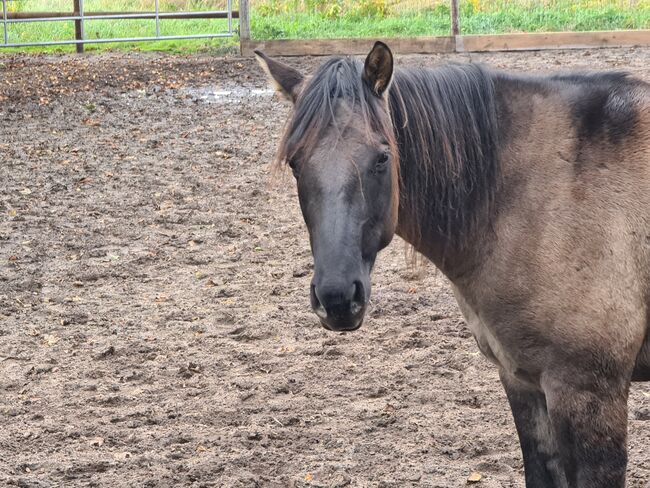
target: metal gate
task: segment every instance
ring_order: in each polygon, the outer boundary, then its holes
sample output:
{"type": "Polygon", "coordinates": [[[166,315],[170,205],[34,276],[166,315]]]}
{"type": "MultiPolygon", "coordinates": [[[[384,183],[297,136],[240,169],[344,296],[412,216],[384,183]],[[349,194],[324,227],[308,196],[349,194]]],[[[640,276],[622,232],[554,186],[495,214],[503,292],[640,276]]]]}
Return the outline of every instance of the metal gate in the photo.
{"type": "Polygon", "coordinates": [[[233,29],[233,18],[238,18],[238,12],[232,10],[232,0],[227,0],[226,10],[215,10],[180,12],[161,12],[159,8],[159,0],[154,0],[155,11],[151,12],[84,12],[84,0],[71,0],[73,7],[73,12],[9,12],[8,5],[10,1],[17,3],[21,0],[1,0],[2,4],[3,40],[0,47],[17,47],[59,45],[77,45],[77,51],[83,51],[83,44],[144,41],[230,37],[235,33],[233,29]],[[155,35],[144,37],[107,38],[85,38],[84,22],[92,20],[116,20],[118,19],[151,19],[155,28],[155,35]],[[37,42],[20,42],[12,41],[9,30],[9,25],[35,22],[75,22],[75,39],[37,42]],[[227,19],[227,28],[220,32],[205,33],[188,35],[161,35],[160,23],[161,19],[227,19]]]}

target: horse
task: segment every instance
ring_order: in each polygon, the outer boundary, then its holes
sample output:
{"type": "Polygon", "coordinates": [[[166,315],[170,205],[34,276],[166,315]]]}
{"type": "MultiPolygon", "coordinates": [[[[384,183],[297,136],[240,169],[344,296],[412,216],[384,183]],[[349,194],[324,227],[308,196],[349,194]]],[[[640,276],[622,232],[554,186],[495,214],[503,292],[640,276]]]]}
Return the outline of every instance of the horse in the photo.
{"type": "Polygon", "coordinates": [[[431,68],[395,68],[389,46],[378,41],[363,61],[348,57],[330,57],[310,77],[256,50],[256,57],[278,92],[294,104],[276,155],[278,165],[288,164],[295,176],[301,210],[308,230],[315,269],[309,292],[311,305],[323,326],[330,331],[352,331],[361,327],[371,292],[370,276],[378,253],[397,234],[446,275],[480,351],[497,367],[513,415],[521,447],[527,488],[624,488],[627,459],[627,400],[631,381],[650,381],[650,85],[623,72],[575,73],[536,76],[503,72],[476,64],[452,64],[431,68]]]}

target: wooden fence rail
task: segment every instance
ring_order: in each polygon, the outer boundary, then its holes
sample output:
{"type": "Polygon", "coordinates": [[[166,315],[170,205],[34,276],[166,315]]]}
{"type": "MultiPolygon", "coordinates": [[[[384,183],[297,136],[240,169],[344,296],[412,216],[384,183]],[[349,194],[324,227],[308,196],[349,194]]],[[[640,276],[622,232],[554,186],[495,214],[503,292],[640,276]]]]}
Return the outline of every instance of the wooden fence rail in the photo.
{"type": "MultiPolygon", "coordinates": [[[[650,30],[637,30],[633,31],[621,31],[528,33],[485,35],[470,35],[381,39],[387,43],[396,54],[430,54],[435,53],[537,50],[554,49],[610,48],[621,47],[650,47],[650,30]]],[[[259,49],[272,56],[302,56],[306,55],[367,54],[376,39],[324,39],[302,40],[241,40],[241,55],[252,56],[254,50],[259,49]]]]}

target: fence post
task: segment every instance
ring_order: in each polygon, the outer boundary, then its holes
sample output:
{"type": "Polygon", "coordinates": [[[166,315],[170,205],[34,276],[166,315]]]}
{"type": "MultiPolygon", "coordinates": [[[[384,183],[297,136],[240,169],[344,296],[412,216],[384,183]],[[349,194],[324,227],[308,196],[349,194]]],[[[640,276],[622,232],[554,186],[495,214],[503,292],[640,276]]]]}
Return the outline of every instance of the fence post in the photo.
{"type": "Polygon", "coordinates": [[[4,30],[4,43],[6,46],[9,42],[8,41],[8,34],[7,13],[7,7],[6,0],[0,0],[2,3],[3,26],[4,30]]]}
{"type": "Polygon", "coordinates": [[[250,40],[250,29],[249,6],[249,0],[239,0],[239,26],[240,48],[240,52],[243,56],[244,50],[244,44],[250,40]]]}
{"type": "MultiPolygon", "coordinates": [[[[82,21],[80,20],[75,20],[75,40],[83,40],[83,36],[82,21]]],[[[74,16],[79,16],[81,11],[80,0],[73,0],[74,6],[74,16]]],[[[76,43],[76,53],[84,53],[84,47],[83,43],[76,43]]]]}
{"type": "Polygon", "coordinates": [[[458,4],[458,0],[451,0],[451,32],[452,36],[456,36],[460,35],[459,16],[458,4]]]}

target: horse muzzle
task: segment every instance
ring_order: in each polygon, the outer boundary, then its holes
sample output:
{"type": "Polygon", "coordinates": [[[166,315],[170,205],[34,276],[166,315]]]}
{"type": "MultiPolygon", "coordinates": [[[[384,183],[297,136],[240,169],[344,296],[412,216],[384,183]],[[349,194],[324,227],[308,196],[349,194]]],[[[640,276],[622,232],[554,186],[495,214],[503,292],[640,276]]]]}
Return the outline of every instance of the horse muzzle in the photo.
{"type": "Polygon", "coordinates": [[[336,320],[331,320],[320,318],[320,322],[322,326],[326,329],[330,331],[339,332],[350,332],[354,331],[358,329],[362,326],[363,322],[363,312],[361,316],[350,319],[336,320]]]}
{"type": "Polygon", "coordinates": [[[354,331],[361,327],[365,313],[366,307],[365,294],[363,284],[359,281],[354,281],[351,285],[329,284],[312,284],[310,298],[312,309],[319,318],[323,327],[332,331],[354,331]]]}

